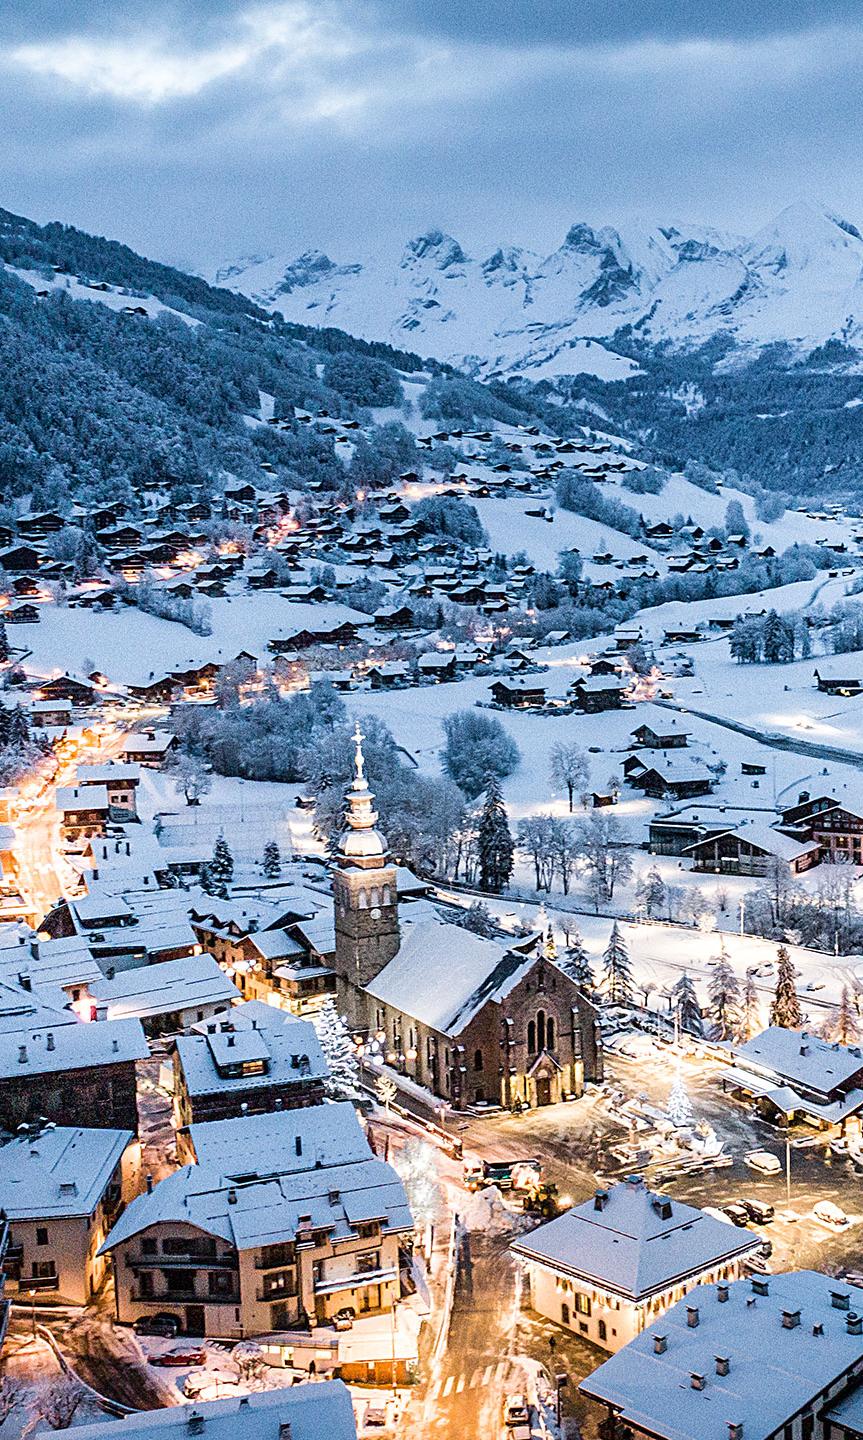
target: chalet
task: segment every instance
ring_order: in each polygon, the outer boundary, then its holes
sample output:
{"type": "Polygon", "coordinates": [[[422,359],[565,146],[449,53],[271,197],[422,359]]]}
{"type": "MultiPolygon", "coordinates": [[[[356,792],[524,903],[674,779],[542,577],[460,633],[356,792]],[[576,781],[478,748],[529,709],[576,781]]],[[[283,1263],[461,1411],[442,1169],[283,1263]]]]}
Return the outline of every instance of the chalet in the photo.
{"type": "Polygon", "coordinates": [[[150,729],[142,731],[132,731],[124,738],[122,746],[122,755],[124,763],[141,765],[151,768],[160,768],[178,744],[177,736],[167,731],[150,729]]]}
{"type": "Polygon", "coordinates": [[[355,643],[358,627],[354,622],[344,621],[328,625],[322,623],[314,629],[303,628],[281,637],[271,640],[268,647],[274,654],[285,654],[319,645],[334,645],[342,648],[355,643]]]}
{"type": "Polygon", "coordinates": [[[688,747],[689,732],[679,728],[676,719],[672,719],[665,728],[659,730],[646,723],[639,726],[631,732],[633,740],[638,747],[644,749],[655,749],[664,750],[688,747]]]}
{"type": "Polygon", "coordinates": [[[369,666],[366,672],[373,689],[382,689],[393,688],[410,683],[410,669],[405,661],[382,661],[369,666]]]}
{"type": "Polygon", "coordinates": [[[744,1263],[760,1249],[761,1239],[752,1231],[735,1229],[683,1202],[649,1190],[641,1177],[633,1176],[607,1190],[598,1189],[594,1196],[516,1241],[510,1248],[525,1266],[529,1279],[531,1308],[547,1319],[604,1350],[617,1353],[682,1296],[701,1284],[734,1280],[744,1273],[744,1263]]]}
{"type": "Polygon", "coordinates": [[[455,651],[446,652],[436,651],[430,651],[418,656],[417,667],[420,676],[438,681],[447,681],[453,678],[455,671],[455,651]]]}
{"type": "Polygon", "coordinates": [[[848,863],[859,866],[863,863],[863,816],[842,805],[836,805],[832,808],[813,813],[805,826],[812,841],[819,846],[821,857],[833,863],[848,863]]]}
{"type": "Polygon", "coordinates": [[[765,875],[775,861],[785,864],[792,875],[800,875],[820,862],[821,854],[818,841],[793,839],[758,819],[745,819],[738,825],[704,837],[684,848],[681,853],[692,860],[694,869],[703,872],[740,875],[765,875]]]}
{"type": "Polygon", "coordinates": [[[65,674],[39,683],[39,697],[44,700],[69,700],[73,706],[82,708],[91,705],[98,697],[96,686],[90,682],[65,674]]]}
{"type": "Polygon", "coordinates": [[[40,700],[33,703],[30,708],[29,715],[31,727],[36,728],[43,728],[64,727],[70,725],[72,718],[72,705],[70,700],[57,699],[59,700],[40,700]]]}
{"type": "Polygon", "coordinates": [[[771,1026],[745,1043],[722,1045],[728,1056],[728,1066],[720,1077],[723,1090],[755,1103],[760,1113],[772,1121],[791,1122],[796,1116],[821,1129],[837,1126],[860,1133],[860,1113],[863,1109],[863,1051],[860,1046],[828,1041],[805,1030],[793,1030],[778,1026],[771,1026]]]}
{"type": "Polygon", "coordinates": [[[581,710],[587,713],[594,713],[607,710],[622,708],[629,687],[627,681],[617,676],[592,674],[580,677],[573,682],[570,688],[577,704],[581,710]]]}
{"type": "Polygon", "coordinates": [[[329,1072],[313,1024],[256,999],[233,1007],[226,1015],[205,1020],[192,1035],[178,1036],[173,1045],[175,1122],[178,1128],[191,1123],[321,1104],[329,1072]]]}
{"type": "Polygon", "coordinates": [[[0,568],[10,573],[15,572],[35,571],[38,567],[40,562],[39,552],[32,546],[21,544],[14,544],[0,550],[0,568]]]}
{"type": "Polygon", "coordinates": [[[671,539],[674,533],[673,527],[667,522],[658,522],[643,526],[645,537],[652,541],[667,541],[671,539]]]}
{"type": "Polygon", "coordinates": [[[137,765],[110,762],[100,765],[80,765],[77,769],[76,777],[79,787],[102,786],[106,789],[111,817],[120,820],[137,819],[136,794],[140,781],[140,770],[137,765]]]}
{"type": "Polygon", "coordinates": [[[19,516],[16,522],[16,527],[20,535],[26,539],[43,539],[49,534],[53,534],[64,528],[67,523],[65,517],[56,512],[46,511],[19,516]]]}
{"type": "Polygon", "coordinates": [[[626,782],[649,795],[660,797],[670,795],[679,799],[711,793],[715,784],[715,778],[700,759],[665,753],[658,757],[650,752],[643,754],[636,752],[625,759],[622,766],[626,782]]]}
{"type": "Polygon", "coordinates": [[[48,1120],[58,1125],[77,1125],[83,1114],[91,1125],[138,1132],[135,1062],[149,1058],[149,1052],[139,1020],[108,1021],[90,1024],[66,1022],[67,1012],[59,1012],[56,1026],[40,1024],[38,1029],[26,1028],[0,1032],[0,1125],[14,1132],[21,1125],[48,1120]]]}
{"type": "Polygon", "coordinates": [[[546,687],[535,681],[521,678],[499,679],[489,687],[494,702],[505,708],[530,708],[544,706],[546,699],[546,687]]]}
{"type": "Polygon", "coordinates": [[[9,624],[31,624],[40,622],[41,616],[38,607],[29,602],[11,606],[1,612],[4,623],[9,624]]]}
{"type": "Polygon", "coordinates": [[[193,954],[177,960],[166,960],[115,970],[109,967],[103,978],[88,985],[88,996],[95,1010],[98,1024],[104,1020],[139,1019],[148,1037],[175,1033],[228,1012],[239,997],[239,992],[211,955],[193,954]]]}
{"type": "Polygon", "coordinates": [[[399,629],[411,626],[414,620],[413,612],[410,606],[406,604],[400,605],[387,605],[379,607],[374,613],[373,619],[376,628],[389,629],[399,629]]]}
{"type": "MultiPolygon", "coordinates": [[[[40,593],[40,582],[34,574],[17,574],[11,582],[11,591],[14,596],[23,597],[37,597],[40,593]]],[[[46,574],[50,567],[45,565],[44,569],[46,574]]]]}
{"type": "Polygon", "coordinates": [[[853,697],[863,692],[863,680],[854,670],[840,668],[835,665],[826,666],[821,663],[814,671],[814,676],[818,690],[829,695],[848,697],[853,697]]]}
{"type": "Polygon", "coordinates": [[[105,1258],[98,1253],[115,1219],[139,1189],[139,1152],[132,1130],[104,1128],[83,1129],[36,1122],[0,1146],[0,1214],[5,1215],[11,1229],[4,1267],[8,1291],[33,1300],[47,1296],[84,1306],[100,1292],[108,1273],[105,1258]]]}
{"type": "Polygon", "coordinates": [[[281,1007],[301,1016],[318,1010],[326,999],[335,996],[335,975],[331,967],[309,944],[308,940],[282,929],[257,930],[240,938],[239,946],[242,957],[235,972],[244,995],[278,1003],[281,1007]]]}
{"type": "Polygon", "coordinates": [[[703,640],[704,636],[699,628],[695,626],[678,626],[664,628],[664,641],[668,644],[694,643],[703,640]]]}
{"type": "Polygon", "coordinates": [[[110,815],[110,808],[107,789],[104,785],[59,786],[55,793],[55,807],[60,813],[61,832],[65,840],[70,841],[104,835],[110,815]]]}

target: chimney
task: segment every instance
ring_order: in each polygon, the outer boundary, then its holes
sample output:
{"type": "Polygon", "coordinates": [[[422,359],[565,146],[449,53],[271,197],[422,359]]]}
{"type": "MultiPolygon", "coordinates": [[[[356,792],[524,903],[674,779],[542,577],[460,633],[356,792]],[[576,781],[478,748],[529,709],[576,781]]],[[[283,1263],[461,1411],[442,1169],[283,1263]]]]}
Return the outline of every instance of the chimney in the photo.
{"type": "Polygon", "coordinates": [[[820,1322],[816,1322],[812,1328],[812,1333],[814,1337],[819,1337],[824,1335],[824,1325],[820,1322]]]}
{"type": "Polygon", "coordinates": [[[27,1046],[21,1043],[18,1048],[18,1064],[26,1064],[28,1061],[27,1046]]]}
{"type": "Polygon", "coordinates": [[[608,1197],[607,1192],[601,1189],[597,1189],[595,1192],[594,1201],[594,1210],[602,1212],[608,1197]]]}
{"type": "Polygon", "coordinates": [[[729,1288],[727,1282],[719,1282],[717,1285],[717,1301],[720,1303],[724,1303],[728,1301],[729,1297],[729,1288]]]}
{"type": "Polygon", "coordinates": [[[34,959],[39,959],[39,940],[34,936],[30,939],[29,946],[30,955],[34,959]]]}
{"type": "Polygon", "coordinates": [[[233,1048],[235,1044],[235,1036],[233,1033],[229,1033],[227,1039],[227,1048],[233,1048]]]}
{"type": "Polygon", "coordinates": [[[115,978],[116,972],[115,968],[112,964],[106,967],[106,972],[105,972],[107,980],[112,980],[115,978]]]}
{"type": "Polygon", "coordinates": [[[848,1311],[850,1307],[850,1294],[847,1292],[831,1291],[831,1301],[832,1307],[839,1310],[848,1311]]]}
{"type": "Polygon", "coordinates": [[[691,1372],[690,1379],[690,1385],[693,1390],[702,1391],[705,1389],[706,1381],[705,1376],[697,1372],[691,1372]]]}
{"type": "Polygon", "coordinates": [[[200,1412],[193,1410],[189,1415],[187,1421],[187,1430],[189,1434],[202,1434],[204,1427],[204,1417],[200,1412]]]}
{"type": "Polygon", "coordinates": [[[246,1408],[250,1407],[250,1399],[249,1395],[242,1395],[239,1400],[239,1407],[242,1408],[246,1407],[246,1408]]]}
{"type": "Polygon", "coordinates": [[[279,1425],[279,1440],[292,1440],[292,1424],[290,1420],[280,1420],[279,1425]]]}
{"type": "Polygon", "coordinates": [[[119,1043],[116,1037],[112,1041],[112,1052],[119,1052],[119,1043]]]}
{"type": "Polygon", "coordinates": [[[807,1056],[809,1047],[806,1043],[801,1043],[800,1047],[799,1052],[801,1056],[807,1056]]]}
{"type": "Polygon", "coordinates": [[[801,1313],[799,1309],[793,1310],[784,1309],[781,1314],[781,1321],[783,1328],[791,1329],[796,1328],[800,1325],[800,1317],[801,1313]]]}
{"type": "Polygon", "coordinates": [[[769,1296],[769,1281],[767,1277],[757,1276],[753,1276],[751,1282],[752,1291],[754,1295],[769,1296]]]}
{"type": "Polygon", "coordinates": [[[146,1188],[146,1194],[153,1194],[153,1177],[151,1173],[147,1173],[145,1182],[146,1188]]]}
{"type": "Polygon", "coordinates": [[[743,1422],[728,1422],[728,1440],[743,1440],[744,1432],[743,1422]]]}
{"type": "Polygon", "coordinates": [[[696,1328],[699,1324],[699,1308],[693,1305],[686,1308],[687,1324],[688,1328],[696,1328]]]}
{"type": "Polygon", "coordinates": [[[853,1335],[859,1335],[863,1334],[863,1317],[855,1312],[849,1311],[846,1317],[846,1333],[853,1335]]]}
{"type": "Polygon", "coordinates": [[[654,1210],[661,1219],[670,1219],[672,1216],[672,1205],[670,1197],[662,1195],[656,1195],[652,1201],[652,1206],[654,1210]]]}
{"type": "Polygon", "coordinates": [[[28,992],[32,992],[32,981],[29,973],[21,972],[18,976],[18,983],[22,989],[28,992]]]}
{"type": "Polygon", "coordinates": [[[722,1376],[728,1376],[730,1367],[730,1361],[728,1357],[717,1355],[715,1358],[715,1366],[716,1374],[722,1376]]]}
{"type": "Polygon", "coordinates": [[[663,1334],[655,1334],[653,1338],[654,1354],[664,1354],[667,1350],[667,1336],[663,1334]]]}
{"type": "Polygon", "coordinates": [[[46,1049],[49,1051],[54,1051],[55,1047],[54,1032],[47,1032],[46,1039],[46,1049]]]}
{"type": "Polygon", "coordinates": [[[297,1156],[301,1156],[303,1152],[302,1141],[301,1135],[297,1135],[295,1138],[295,1153],[297,1156]]]}
{"type": "Polygon", "coordinates": [[[328,1192],[328,1203],[331,1205],[337,1205],[340,1199],[340,1191],[337,1189],[333,1189],[328,1192]]]}
{"type": "Polygon", "coordinates": [[[227,1198],[228,1204],[235,1205],[237,1202],[237,1193],[234,1188],[230,1188],[227,1193],[227,1198]]]}

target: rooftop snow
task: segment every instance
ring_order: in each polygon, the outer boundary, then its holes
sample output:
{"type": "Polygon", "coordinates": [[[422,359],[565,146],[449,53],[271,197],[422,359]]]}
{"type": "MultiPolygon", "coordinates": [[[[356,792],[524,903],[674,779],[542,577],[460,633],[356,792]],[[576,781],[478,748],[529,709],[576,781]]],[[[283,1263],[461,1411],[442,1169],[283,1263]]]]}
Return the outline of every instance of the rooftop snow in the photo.
{"type": "Polygon", "coordinates": [[[94,1212],[125,1149],[134,1138],[133,1132],[114,1129],[83,1129],[76,1127],[47,1127],[37,1136],[20,1135],[0,1147],[0,1207],[11,1220],[89,1215],[94,1212]]]}

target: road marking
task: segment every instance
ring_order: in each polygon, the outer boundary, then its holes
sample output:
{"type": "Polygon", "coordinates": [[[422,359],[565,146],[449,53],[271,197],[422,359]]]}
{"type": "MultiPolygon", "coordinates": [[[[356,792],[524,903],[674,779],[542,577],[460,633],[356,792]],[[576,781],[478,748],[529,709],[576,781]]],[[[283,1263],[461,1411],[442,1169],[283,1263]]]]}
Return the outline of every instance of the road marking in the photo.
{"type": "Polygon", "coordinates": [[[448,1376],[445,1383],[442,1394],[442,1398],[447,1399],[452,1392],[454,1381],[454,1376],[448,1376]]]}
{"type": "Polygon", "coordinates": [[[503,1360],[497,1363],[495,1371],[495,1379],[496,1383],[500,1383],[502,1380],[507,1368],[507,1362],[503,1360]]]}
{"type": "Polygon", "coordinates": [[[482,1383],[484,1386],[489,1384],[493,1372],[494,1366],[490,1364],[488,1365],[483,1373],[482,1383]]]}
{"type": "Polygon", "coordinates": [[[442,1382],[439,1378],[430,1385],[427,1398],[431,1401],[433,1401],[437,1399],[440,1392],[442,1382]]]}
{"type": "Polygon", "coordinates": [[[483,1372],[478,1368],[472,1373],[469,1385],[471,1389],[475,1388],[482,1383],[481,1377],[483,1372]]]}
{"type": "Polygon", "coordinates": [[[465,1388],[465,1378],[464,1374],[459,1376],[458,1382],[456,1386],[456,1393],[462,1393],[465,1388]]]}

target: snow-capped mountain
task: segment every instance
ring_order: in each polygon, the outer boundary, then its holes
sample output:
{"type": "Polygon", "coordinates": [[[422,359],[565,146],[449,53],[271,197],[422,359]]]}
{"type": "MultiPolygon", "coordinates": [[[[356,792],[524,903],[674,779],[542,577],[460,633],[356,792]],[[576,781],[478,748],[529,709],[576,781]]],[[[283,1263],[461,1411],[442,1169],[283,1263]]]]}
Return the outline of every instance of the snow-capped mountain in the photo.
{"type": "Polygon", "coordinates": [[[854,225],[816,205],[801,203],[788,207],[754,236],[742,239],[707,227],[628,225],[616,228],[573,224],[561,246],[546,258],[516,247],[501,247],[485,258],[468,255],[452,236],[433,230],[410,241],[399,255],[384,253],[342,264],[312,250],[289,262],[277,255],[251,256],[220,267],[210,278],[299,323],[337,326],[366,339],[378,339],[491,375],[523,373],[534,379],[587,371],[608,378],[623,378],[637,367],[607,343],[621,326],[632,325],[645,341],[689,349],[724,331],[748,353],[772,342],[785,342],[804,355],[833,337],[863,348],[863,237],[854,225]]]}

